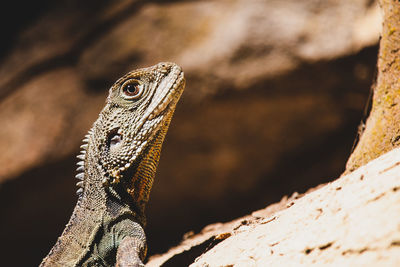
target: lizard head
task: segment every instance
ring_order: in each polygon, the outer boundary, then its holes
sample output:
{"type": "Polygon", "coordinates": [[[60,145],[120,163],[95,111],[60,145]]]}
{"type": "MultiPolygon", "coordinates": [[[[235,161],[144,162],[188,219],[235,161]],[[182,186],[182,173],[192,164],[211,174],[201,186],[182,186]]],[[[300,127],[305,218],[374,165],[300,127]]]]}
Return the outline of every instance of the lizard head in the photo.
{"type": "MultiPolygon", "coordinates": [[[[86,175],[90,176],[90,168],[100,174],[102,186],[109,187],[124,185],[128,193],[137,201],[147,201],[158,161],[162,143],[177,103],[183,91],[185,83],[183,73],[180,67],[173,63],[160,63],[154,66],[130,72],[118,80],[110,89],[106,104],[86,138],[87,145],[83,145],[84,149],[82,158],[86,175]]],[[[86,182],[83,181],[82,188],[86,182]]]]}

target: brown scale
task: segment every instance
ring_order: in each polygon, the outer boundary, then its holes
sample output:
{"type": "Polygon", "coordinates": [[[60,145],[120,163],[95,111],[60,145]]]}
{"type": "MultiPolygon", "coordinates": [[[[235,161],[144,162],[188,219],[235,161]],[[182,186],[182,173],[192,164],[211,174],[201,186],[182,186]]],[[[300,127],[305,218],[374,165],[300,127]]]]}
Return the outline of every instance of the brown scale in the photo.
{"type": "Polygon", "coordinates": [[[147,153],[141,161],[137,168],[137,170],[131,180],[131,184],[127,190],[132,197],[136,203],[145,203],[148,201],[151,188],[158,164],[161,152],[162,144],[170,123],[173,113],[174,112],[169,112],[168,117],[165,121],[160,130],[154,138],[154,139],[151,143],[147,153]]]}

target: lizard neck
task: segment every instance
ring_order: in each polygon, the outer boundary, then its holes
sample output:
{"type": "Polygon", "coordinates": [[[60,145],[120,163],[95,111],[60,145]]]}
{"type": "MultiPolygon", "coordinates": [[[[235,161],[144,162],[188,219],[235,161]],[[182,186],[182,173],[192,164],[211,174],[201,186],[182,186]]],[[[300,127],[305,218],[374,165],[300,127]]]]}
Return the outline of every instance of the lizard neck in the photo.
{"type": "MultiPolygon", "coordinates": [[[[47,256],[43,261],[40,266],[76,266],[90,249],[90,246],[95,238],[97,233],[103,226],[106,209],[102,203],[105,203],[106,196],[104,191],[95,183],[86,183],[87,188],[84,189],[89,193],[88,187],[92,187],[90,190],[90,195],[81,195],[79,198],[72,215],[63,232],[47,256]]],[[[84,170],[85,181],[91,181],[96,174],[91,172],[95,169],[89,167],[84,170]]]]}
{"type": "Polygon", "coordinates": [[[126,203],[122,203],[118,198],[112,196],[112,190],[108,193],[106,188],[102,185],[98,170],[88,165],[84,172],[85,186],[82,194],[79,198],[70,219],[65,228],[61,236],[60,236],[48,255],[43,261],[40,266],[80,266],[83,261],[92,253],[94,246],[100,239],[105,237],[110,226],[120,218],[125,217],[131,218],[142,226],[145,223],[143,215],[132,210],[126,203]]]}
{"type": "Polygon", "coordinates": [[[105,186],[102,182],[105,177],[99,166],[92,163],[98,163],[94,161],[95,155],[88,150],[84,155],[85,165],[83,175],[83,192],[79,193],[79,199],[71,217],[66,227],[47,257],[43,261],[41,266],[77,266],[86,256],[89,253],[99,231],[103,231],[114,221],[123,216],[128,216],[144,227],[146,221],[144,213],[158,164],[163,141],[167,132],[173,112],[171,112],[140,157],[137,166],[126,172],[123,177],[133,177],[130,179],[124,179],[118,184],[114,186],[105,186]]]}

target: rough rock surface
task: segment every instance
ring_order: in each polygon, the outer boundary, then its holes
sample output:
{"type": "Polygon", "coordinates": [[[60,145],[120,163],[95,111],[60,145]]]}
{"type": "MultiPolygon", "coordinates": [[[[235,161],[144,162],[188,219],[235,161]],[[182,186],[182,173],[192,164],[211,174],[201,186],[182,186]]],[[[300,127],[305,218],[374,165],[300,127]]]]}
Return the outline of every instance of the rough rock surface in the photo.
{"type": "Polygon", "coordinates": [[[192,264],[189,266],[297,266],[301,265],[308,266],[313,264],[335,266],[400,266],[400,202],[400,148],[386,154],[353,172],[302,196],[294,196],[290,199],[255,212],[250,215],[229,223],[212,225],[204,229],[200,234],[189,237],[179,246],[172,249],[164,255],[153,256],[146,266],[182,266],[192,264]]]}
{"type": "Polygon", "coordinates": [[[375,68],[380,24],[379,10],[375,2],[367,0],[247,1],[127,1],[39,1],[31,8],[31,0],[11,2],[16,6],[13,14],[8,8],[0,9],[0,28],[9,34],[0,45],[0,146],[2,150],[0,157],[0,214],[6,214],[0,222],[1,249],[6,256],[1,263],[10,266],[29,266],[38,263],[51,247],[67,222],[76,201],[74,179],[75,156],[81,140],[102,107],[108,88],[118,76],[134,68],[151,65],[160,61],[173,61],[183,66],[187,79],[187,88],[177,109],[165,143],[157,176],[149,205],[147,231],[150,253],[163,251],[180,240],[182,234],[190,230],[197,231],[211,222],[227,221],[274,202],[294,191],[302,192],[339,174],[343,171],[369,91],[375,68]],[[25,257],[18,257],[20,250],[26,251],[25,257]],[[27,9],[19,9],[22,1],[27,9]]]}
{"type": "Polygon", "coordinates": [[[399,1],[382,0],[378,2],[382,8],[383,18],[382,32],[379,47],[376,82],[373,87],[373,96],[371,106],[368,118],[365,123],[364,130],[357,145],[350,157],[346,165],[346,172],[350,172],[377,157],[395,148],[400,146],[400,96],[399,92],[400,82],[400,5],[399,1]]]}

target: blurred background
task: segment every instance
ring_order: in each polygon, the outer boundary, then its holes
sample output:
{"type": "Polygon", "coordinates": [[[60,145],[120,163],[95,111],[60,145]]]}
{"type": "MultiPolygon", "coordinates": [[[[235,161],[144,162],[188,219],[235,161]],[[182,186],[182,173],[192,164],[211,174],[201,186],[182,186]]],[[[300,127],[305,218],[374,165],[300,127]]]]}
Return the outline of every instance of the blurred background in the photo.
{"type": "Polygon", "coordinates": [[[264,207],[294,192],[303,192],[310,188],[332,180],[341,174],[351,150],[375,74],[381,18],[376,2],[369,0],[298,0],[168,1],[43,0],[33,1],[16,0],[2,4],[0,11],[0,145],[0,215],[1,261],[3,266],[37,266],[54,244],[68,220],[77,199],[75,193],[75,164],[82,138],[96,118],[104,103],[109,88],[116,79],[132,69],[149,66],[162,61],[174,61],[183,67],[187,81],[187,87],[178,106],[164,145],[158,172],[147,209],[148,223],[146,230],[149,244],[149,255],[163,252],[180,241],[183,234],[189,231],[197,232],[210,223],[227,221],[264,207]]]}

